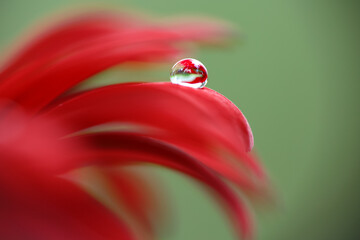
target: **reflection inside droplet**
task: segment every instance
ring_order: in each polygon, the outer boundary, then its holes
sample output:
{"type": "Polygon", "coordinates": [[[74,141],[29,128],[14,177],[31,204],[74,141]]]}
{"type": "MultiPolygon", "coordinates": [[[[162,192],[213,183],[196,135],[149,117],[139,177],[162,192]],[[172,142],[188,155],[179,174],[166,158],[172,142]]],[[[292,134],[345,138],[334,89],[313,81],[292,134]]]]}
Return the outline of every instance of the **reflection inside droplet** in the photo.
{"type": "Polygon", "coordinates": [[[172,67],[172,70],[170,75],[170,79],[172,83],[190,87],[197,88],[201,88],[205,86],[207,82],[207,75],[208,77],[207,71],[204,65],[199,61],[195,59],[190,58],[186,58],[179,61],[172,67]]]}

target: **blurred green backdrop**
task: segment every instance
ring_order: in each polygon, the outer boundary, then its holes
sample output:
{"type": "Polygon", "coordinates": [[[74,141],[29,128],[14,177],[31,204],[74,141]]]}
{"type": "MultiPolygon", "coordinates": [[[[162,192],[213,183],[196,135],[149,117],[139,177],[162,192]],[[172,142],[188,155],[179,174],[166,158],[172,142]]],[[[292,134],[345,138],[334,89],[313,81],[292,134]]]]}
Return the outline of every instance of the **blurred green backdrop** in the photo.
{"type": "MultiPolygon", "coordinates": [[[[360,115],[359,101],[360,53],[359,5],[356,1],[326,0],[263,0],[251,1],[245,0],[199,1],[187,0],[173,2],[165,0],[90,1],[70,0],[55,1],[43,0],[0,0],[0,49],[4,49],[30,24],[53,11],[91,5],[112,4],[120,9],[124,6],[160,16],[169,16],[183,14],[208,15],[233,22],[245,35],[245,40],[231,49],[211,50],[201,50],[195,57],[204,62],[210,74],[208,86],[222,93],[236,103],[247,117],[253,129],[256,149],[268,170],[279,196],[279,206],[267,210],[256,208],[259,240],[350,239],[360,239],[360,187],[358,173],[360,169],[359,131],[360,115]]],[[[173,204],[176,223],[169,240],[233,239],[233,233],[224,215],[211,198],[196,185],[181,175],[164,170],[156,170],[165,179],[173,204]]],[[[162,81],[168,80],[168,69],[162,75],[162,81]]]]}

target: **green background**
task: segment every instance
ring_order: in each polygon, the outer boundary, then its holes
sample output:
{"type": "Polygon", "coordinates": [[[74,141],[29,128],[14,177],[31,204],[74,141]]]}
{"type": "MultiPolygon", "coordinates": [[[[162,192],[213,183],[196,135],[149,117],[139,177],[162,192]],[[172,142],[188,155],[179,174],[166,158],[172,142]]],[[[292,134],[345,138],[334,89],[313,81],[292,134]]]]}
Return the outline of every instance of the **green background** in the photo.
{"type": "MultiPolygon", "coordinates": [[[[245,36],[244,41],[229,49],[201,50],[194,56],[205,64],[210,74],[208,86],[222,93],[234,102],[246,115],[252,127],[255,138],[255,149],[259,153],[277,191],[279,202],[277,206],[269,208],[255,207],[258,227],[258,240],[307,239],[360,239],[359,155],[359,125],[360,121],[359,94],[360,59],[359,6],[356,1],[252,0],[195,1],[191,0],[173,1],[159,0],[125,1],[100,1],[112,4],[120,9],[124,6],[159,16],[169,16],[185,14],[208,15],[232,22],[245,36]]],[[[164,238],[170,240],[233,239],[234,235],[225,216],[212,199],[195,184],[184,176],[165,170],[156,170],[166,181],[176,220],[170,235],[164,238]]],[[[90,1],[75,1],[15,0],[0,0],[0,49],[5,50],[19,34],[35,21],[54,11],[92,5],[90,1]]],[[[168,68],[159,77],[168,80],[168,68]]]]}

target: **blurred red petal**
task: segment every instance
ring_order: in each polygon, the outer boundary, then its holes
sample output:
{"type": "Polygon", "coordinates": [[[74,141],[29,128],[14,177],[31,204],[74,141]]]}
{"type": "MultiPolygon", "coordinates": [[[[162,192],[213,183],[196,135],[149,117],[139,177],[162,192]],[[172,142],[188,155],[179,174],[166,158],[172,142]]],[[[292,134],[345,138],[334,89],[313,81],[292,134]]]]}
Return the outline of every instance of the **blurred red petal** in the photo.
{"type": "Polygon", "coordinates": [[[157,56],[163,59],[178,52],[172,47],[166,44],[150,43],[128,45],[124,47],[119,48],[116,42],[111,43],[85,49],[69,55],[50,65],[41,66],[40,71],[33,72],[30,68],[30,74],[26,75],[23,71],[13,79],[9,79],[0,85],[0,94],[2,97],[12,99],[25,108],[30,111],[35,111],[44,106],[61,94],[75,85],[97,73],[106,69],[116,64],[127,61],[155,61],[157,56]]]}
{"type": "Polygon", "coordinates": [[[91,196],[67,180],[59,178],[42,178],[38,176],[33,176],[20,188],[16,189],[7,187],[15,186],[8,182],[4,182],[0,178],[0,191],[6,192],[6,196],[2,196],[0,203],[0,235],[2,239],[26,239],[29,237],[36,239],[105,239],[136,239],[125,224],[112,213],[98,202],[91,196]]]}
{"type": "MultiPolygon", "coordinates": [[[[6,189],[7,196],[1,198],[0,236],[5,239],[25,239],[20,236],[30,236],[36,239],[136,239],[132,235],[127,227],[116,216],[85,192],[66,180],[62,179],[38,179],[34,178],[28,180],[28,184],[23,186],[18,192],[14,193],[6,189]],[[26,188],[32,189],[27,192],[26,188]]],[[[2,191],[4,191],[3,182],[0,186],[2,191]]]]}
{"type": "Polygon", "coordinates": [[[102,15],[97,14],[84,17],[59,26],[44,34],[30,44],[18,54],[18,56],[9,63],[0,74],[0,96],[14,100],[28,109],[35,111],[44,106],[59,95],[80,82],[114,65],[127,61],[152,61],[165,60],[179,53],[178,49],[171,45],[177,42],[190,40],[196,41],[214,36],[214,32],[218,32],[222,26],[200,23],[205,26],[198,37],[194,38],[194,31],[177,31],[176,28],[154,26],[143,20],[134,23],[130,21],[128,17],[120,17],[112,14],[102,15]]]}
{"type": "Polygon", "coordinates": [[[0,238],[5,239],[24,239],[30,236],[35,239],[134,239],[127,226],[111,212],[94,199],[87,193],[68,180],[54,174],[70,163],[75,153],[83,149],[72,140],[60,142],[58,138],[63,135],[62,129],[51,120],[29,118],[17,110],[9,111],[9,109],[0,108],[0,127],[1,131],[0,142],[0,192],[3,193],[0,199],[0,238]]]}
{"type": "Polygon", "coordinates": [[[83,164],[86,163],[88,166],[79,169],[66,174],[70,179],[75,179],[87,192],[121,218],[131,229],[135,229],[139,239],[154,239],[161,235],[161,231],[167,224],[169,215],[167,205],[165,201],[161,182],[152,174],[150,175],[148,171],[141,171],[142,169],[126,166],[115,166],[112,164],[100,164],[89,166],[92,161],[90,159],[95,156],[91,150],[91,154],[86,154],[87,158],[83,164]]]}
{"type": "Polygon", "coordinates": [[[191,176],[199,180],[212,189],[223,203],[225,208],[233,221],[237,230],[241,230],[240,235],[245,239],[251,239],[253,232],[251,218],[244,204],[227,185],[223,183],[221,179],[210,169],[203,165],[190,155],[173,146],[157,140],[135,134],[127,133],[98,133],[94,134],[87,134],[74,137],[91,144],[89,150],[85,152],[83,157],[85,165],[94,165],[107,166],[117,164],[124,165],[142,163],[155,163],[166,167],[171,168],[191,176]]]}
{"type": "Polygon", "coordinates": [[[15,71],[20,69],[34,61],[44,58],[48,60],[67,51],[71,51],[88,42],[116,32],[120,32],[124,29],[133,27],[135,19],[131,19],[128,15],[123,17],[113,15],[93,13],[95,14],[86,15],[69,20],[56,26],[51,27],[26,45],[16,54],[14,58],[9,61],[0,75],[0,79],[3,80],[15,71]]]}

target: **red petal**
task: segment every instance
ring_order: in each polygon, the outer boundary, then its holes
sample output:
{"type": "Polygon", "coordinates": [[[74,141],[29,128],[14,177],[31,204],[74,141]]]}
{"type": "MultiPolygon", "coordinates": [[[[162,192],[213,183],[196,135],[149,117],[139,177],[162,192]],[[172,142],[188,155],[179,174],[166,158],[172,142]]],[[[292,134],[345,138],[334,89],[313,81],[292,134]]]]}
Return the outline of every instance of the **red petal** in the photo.
{"type": "MultiPolygon", "coordinates": [[[[143,232],[144,236],[148,236],[152,239],[159,237],[159,231],[168,224],[168,210],[166,202],[164,198],[164,194],[161,182],[153,175],[145,174],[145,171],[133,171],[139,169],[133,168],[125,168],[108,167],[104,168],[96,168],[103,175],[101,176],[106,182],[106,188],[110,188],[110,195],[121,207],[121,211],[122,219],[129,224],[131,224],[137,233],[143,232]]],[[[108,196],[99,196],[100,199],[106,197],[108,196]]],[[[93,174],[89,176],[93,179],[93,174]]]]}
{"type": "Polygon", "coordinates": [[[0,79],[3,80],[12,73],[22,68],[35,60],[46,58],[50,59],[65,51],[70,51],[78,48],[90,41],[100,38],[109,34],[119,32],[125,29],[133,27],[135,21],[127,16],[122,18],[105,14],[92,14],[79,17],[68,21],[57,26],[54,26],[43,33],[30,42],[9,62],[0,75],[0,79]]]}
{"type": "Polygon", "coordinates": [[[121,164],[123,165],[148,162],[157,164],[174,169],[189,175],[197,179],[205,184],[212,189],[223,202],[225,207],[232,218],[234,222],[236,230],[241,230],[240,235],[246,239],[251,239],[253,231],[252,228],[251,218],[247,211],[245,206],[227,185],[222,182],[218,176],[205,166],[189,155],[175,147],[153,139],[134,134],[124,133],[99,133],[95,134],[87,134],[74,137],[82,141],[86,141],[91,144],[88,150],[83,157],[84,161],[83,164],[90,165],[98,165],[107,166],[113,164],[121,164]]]}
{"type": "Polygon", "coordinates": [[[117,13],[107,12],[105,13],[92,13],[83,15],[54,26],[41,34],[22,48],[20,52],[10,61],[0,74],[0,81],[6,78],[10,74],[35,60],[47,58],[48,60],[55,57],[74,50],[81,48],[85,45],[92,45],[110,35],[118,34],[119,39],[128,39],[128,41],[148,41],[161,40],[182,41],[186,40],[197,41],[210,41],[215,39],[228,37],[230,31],[227,24],[221,23],[217,20],[201,18],[194,18],[178,19],[175,21],[164,20],[161,22],[172,22],[166,26],[157,26],[151,23],[151,19],[144,19],[140,16],[130,16],[124,13],[117,13]]]}
{"type": "Polygon", "coordinates": [[[70,158],[73,154],[74,141],[59,142],[58,137],[61,133],[61,129],[51,121],[46,121],[42,119],[29,119],[17,111],[12,111],[8,115],[6,110],[0,108],[0,192],[3,193],[0,199],[0,239],[24,239],[30,236],[37,239],[134,239],[127,226],[111,212],[73,183],[54,174],[58,170],[71,162],[70,158]]]}
{"type": "Polygon", "coordinates": [[[25,235],[38,239],[92,239],[96,240],[101,239],[135,239],[132,235],[127,227],[114,215],[82,190],[66,180],[58,178],[39,178],[33,177],[28,179],[28,184],[23,185],[21,189],[14,189],[8,190],[9,182],[4,182],[0,181],[0,187],[1,191],[7,194],[1,198],[0,204],[0,237],[3,239],[26,239],[25,235]]]}
{"type": "Polygon", "coordinates": [[[213,169],[240,184],[243,188],[253,190],[258,183],[263,187],[264,175],[260,166],[255,160],[245,153],[245,149],[249,150],[252,140],[251,130],[245,118],[237,107],[224,97],[210,89],[194,89],[168,83],[147,83],[143,84],[120,84],[90,91],[71,98],[50,109],[45,115],[61,120],[71,126],[71,133],[101,124],[114,122],[139,124],[156,128],[155,130],[144,132],[144,134],[176,145],[197,158],[213,169]],[[235,156],[241,161],[236,162],[223,157],[226,152],[235,156]],[[243,177],[251,174],[248,178],[243,177]]]}
{"type": "Polygon", "coordinates": [[[42,178],[34,177],[28,179],[28,183],[23,185],[20,189],[8,189],[9,182],[0,182],[0,187],[2,192],[6,192],[6,195],[1,198],[0,235],[3,239],[24,239],[14,237],[16,236],[27,235],[39,239],[135,239],[122,221],[107,209],[82,190],[66,180],[54,177],[52,178],[42,178]]]}
{"type": "Polygon", "coordinates": [[[164,60],[172,57],[180,51],[170,45],[178,41],[207,39],[214,36],[214,33],[221,27],[202,23],[198,27],[204,26],[201,37],[193,38],[193,32],[181,31],[171,28],[152,26],[148,22],[142,23],[126,17],[121,18],[110,14],[92,15],[61,25],[46,33],[30,44],[0,73],[0,96],[14,100],[28,109],[35,111],[44,106],[59,95],[73,86],[97,73],[117,64],[127,61],[151,61],[164,60]]]}
{"type": "Polygon", "coordinates": [[[118,42],[109,42],[111,43],[85,49],[72,54],[51,65],[43,66],[41,70],[33,73],[33,69],[29,69],[30,73],[28,76],[24,70],[20,72],[12,78],[9,79],[0,86],[0,96],[7,98],[12,99],[28,110],[35,111],[47,104],[59,95],[80,82],[116,64],[127,61],[154,61],[157,57],[163,59],[173,55],[178,52],[169,45],[165,44],[148,43],[128,45],[120,48],[118,42]]]}

